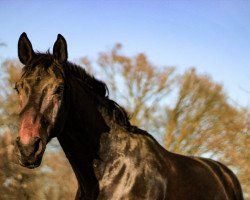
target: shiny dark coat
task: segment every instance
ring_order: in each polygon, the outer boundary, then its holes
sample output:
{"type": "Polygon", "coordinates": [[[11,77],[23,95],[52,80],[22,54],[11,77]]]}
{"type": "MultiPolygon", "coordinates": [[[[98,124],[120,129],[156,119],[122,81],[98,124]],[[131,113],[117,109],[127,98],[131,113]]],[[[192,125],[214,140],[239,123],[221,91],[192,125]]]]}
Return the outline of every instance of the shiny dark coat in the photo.
{"type": "MultiPolygon", "coordinates": [[[[76,199],[92,200],[96,199],[101,200],[222,200],[243,200],[240,184],[235,175],[226,167],[220,163],[209,159],[183,156],[166,151],[149,133],[130,124],[129,119],[124,109],[109,98],[107,88],[105,84],[91,76],[78,66],[67,62],[67,47],[65,39],[59,34],[53,50],[53,55],[47,54],[34,53],[25,33],[19,39],[19,59],[28,65],[23,68],[23,79],[29,80],[32,89],[40,87],[32,87],[32,77],[35,79],[34,83],[38,85],[40,79],[46,76],[45,70],[55,73],[55,77],[61,77],[64,85],[62,97],[62,102],[59,113],[60,123],[55,123],[53,130],[54,134],[49,137],[57,137],[76,175],[79,187],[77,192],[76,199]],[[30,52],[31,57],[26,56],[26,52],[30,52]]],[[[26,163],[27,167],[34,167],[26,157],[22,157],[22,163],[26,163]]],[[[32,101],[27,103],[28,108],[37,106],[32,101]]],[[[24,147],[19,147],[21,154],[24,147]]],[[[33,95],[32,100],[37,98],[33,95]]],[[[35,109],[39,111],[40,107],[35,109]]],[[[39,95],[42,97],[47,95],[39,95]]]]}
{"type": "Polygon", "coordinates": [[[139,199],[157,200],[239,200],[243,199],[240,185],[235,175],[226,167],[220,163],[215,161],[203,158],[184,156],[172,153],[166,150],[148,133],[130,124],[124,110],[115,103],[106,97],[102,96],[85,86],[83,81],[72,76],[69,81],[70,87],[70,106],[63,133],[58,136],[59,141],[75,172],[79,183],[79,187],[76,199],[122,200],[139,199]]]}

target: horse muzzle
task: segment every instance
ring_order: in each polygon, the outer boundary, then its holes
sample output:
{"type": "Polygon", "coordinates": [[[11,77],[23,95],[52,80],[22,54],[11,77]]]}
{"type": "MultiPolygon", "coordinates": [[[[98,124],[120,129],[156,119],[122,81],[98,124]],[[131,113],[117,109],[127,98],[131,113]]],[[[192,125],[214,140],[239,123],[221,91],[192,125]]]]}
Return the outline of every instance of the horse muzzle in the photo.
{"type": "Polygon", "coordinates": [[[19,159],[19,164],[25,167],[30,168],[35,168],[39,166],[40,166],[43,154],[45,149],[45,145],[43,143],[41,138],[37,137],[31,138],[28,144],[23,144],[20,139],[20,137],[17,137],[15,143],[15,147],[17,155],[18,161],[19,159]]]}

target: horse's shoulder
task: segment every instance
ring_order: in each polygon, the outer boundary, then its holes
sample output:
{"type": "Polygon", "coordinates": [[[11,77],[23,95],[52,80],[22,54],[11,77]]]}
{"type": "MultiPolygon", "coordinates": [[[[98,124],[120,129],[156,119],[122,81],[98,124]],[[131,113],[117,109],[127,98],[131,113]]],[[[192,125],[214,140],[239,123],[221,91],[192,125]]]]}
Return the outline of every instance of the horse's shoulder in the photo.
{"type": "Polygon", "coordinates": [[[101,176],[99,176],[100,194],[106,198],[107,192],[112,190],[110,199],[155,199],[155,197],[165,197],[167,178],[167,167],[164,162],[159,156],[160,152],[155,148],[158,148],[157,144],[149,136],[124,130],[119,130],[113,135],[112,134],[106,136],[112,138],[112,142],[110,144],[109,151],[105,158],[106,160],[101,165],[101,176]]]}

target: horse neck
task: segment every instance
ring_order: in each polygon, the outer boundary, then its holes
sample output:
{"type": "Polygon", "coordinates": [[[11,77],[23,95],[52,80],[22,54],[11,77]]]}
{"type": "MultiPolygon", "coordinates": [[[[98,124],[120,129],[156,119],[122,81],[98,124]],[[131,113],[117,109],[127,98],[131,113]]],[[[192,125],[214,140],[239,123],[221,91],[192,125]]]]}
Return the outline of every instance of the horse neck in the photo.
{"type": "Polygon", "coordinates": [[[75,80],[71,80],[70,100],[70,104],[63,132],[57,137],[67,157],[68,158],[75,173],[81,190],[85,195],[83,196],[90,196],[94,194],[93,189],[98,189],[98,182],[95,176],[93,169],[93,160],[98,157],[98,153],[100,141],[101,134],[108,131],[108,128],[101,114],[99,113],[90,91],[88,92],[84,90],[80,83],[75,80]]]}

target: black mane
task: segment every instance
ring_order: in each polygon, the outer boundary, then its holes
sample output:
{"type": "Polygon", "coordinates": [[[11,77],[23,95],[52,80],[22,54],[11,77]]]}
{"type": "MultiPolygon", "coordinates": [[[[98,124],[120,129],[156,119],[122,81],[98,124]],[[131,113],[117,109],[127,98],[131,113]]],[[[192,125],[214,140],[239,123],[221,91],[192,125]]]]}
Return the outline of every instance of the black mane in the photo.
{"type": "Polygon", "coordinates": [[[126,128],[130,128],[129,116],[128,115],[124,108],[123,108],[113,100],[109,99],[109,91],[107,85],[103,82],[97,79],[93,76],[86,72],[87,71],[78,65],[73,64],[69,62],[67,62],[67,68],[70,72],[71,74],[80,79],[84,82],[84,84],[88,86],[94,93],[102,97],[103,101],[104,99],[105,106],[107,109],[108,114],[113,117],[116,122],[126,128]]]}
{"type": "MultiPolygon", "coordinates": [[[[107,85],[103,82],[97,79],[93,76],[91,75],[84,69],[78,65],[74,64],[70,62],[67,62],[64,67],[66,67],[68,72],[75,77],[83,81],[84,84],[93,92],[99,96],[103,99],[107,109],[108,114],[113,117],[114,120],[119,124],[127,128],[128,128],[132,127],[129,121],[129,117],[127,113],[124,108],[123,108],[114,101],[110,99],[109,98],[109,91],[107,85]]],[[[23,69],[23,75],[32,71],[36,65],[40,65],[47,69],[53,64],[54,60],[54,58],[52,54],[48,51],[45,53],[36,52],[33,58],[23,69]]],[[[59,71],[55,70],[54,73],[60,73],[59,71]]],[[[58,70],[60,70],[59,67],[58,70]]]]}

